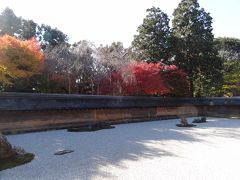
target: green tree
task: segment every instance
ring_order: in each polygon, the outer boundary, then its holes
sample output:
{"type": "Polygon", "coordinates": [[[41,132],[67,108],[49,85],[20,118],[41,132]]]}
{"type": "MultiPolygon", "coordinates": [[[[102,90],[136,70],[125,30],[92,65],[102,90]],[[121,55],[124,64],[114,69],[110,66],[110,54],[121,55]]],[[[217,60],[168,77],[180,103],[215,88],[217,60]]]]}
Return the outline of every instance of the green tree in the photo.
{"type": "Polygon", "coordinates": [[[42,48],[45,49],[47,45],[54,46],[55,46],[65,42],[67,42],[68,38],[66,34],[56,28],[53,29],[51,26],[43,24],[39,25],[32,20],[27,20],[20,17],[17,17],[14,13],[12,9],[8,8],[7,8],[1,13],[0,18],[0,35],[4,35],[6,34],[12,36],[14,36],[23,40],[28,40],[35,36],[41,44],[42,48]]]}
{"type": "Polygon", "coordinates": [[[225,96],[240,96],[240,39],[232,38],[220,38],[222,37],[214,39],[214,45],[217,50],[218,48],[218,55],[223,61],[223,72],[224,78],[223,91],[225,96]]]}
{"type": "Polygon", "coordinates": [[[37,23],[36,23],[32,20],[28,20],[22,19],[21,27],[19,35],[20,38],[24,40],[28,40],[34,37],[35,35],[36,37],[36,33],[37,23]]]}
{"type": "Polygon", "coordinates": [[[146,60],[150,62],[155,62],[163,60],[167,60],[170,56],[169,50],[170,46],[170,35],[171,33],[169,25],[169,19],[167,15],[158,8],[154,7],[147,9],[147,13],[148,13],[146,17],[143,21],[143,24],[138,27],[138,35],[135,35],[132,44],[133,51],[136,59],[146,60]]]}
{"type": "Polygon", "coordinates": [[[240,60],[240,39],[234,38],[223,37],[219,37],[214,39],[214,45],[218,52],[219,57],[220,57],[225,61],[223,62],[230,61],[236,61],[240,60]]]}
{"type": "Polygon", "coordinates": [[[174,17],[172,22],[173,28],[173,33],[175,49],[175,64],[181,68],[182,68],[188,73],[190,84],[190,91],[193,96],[209,96],[216,95],[220,89],[222,82],[222,77],[221,72],[222,68],[222,64],[221,60],[217,56],[217,52],[214,48],[213,44],[212,23],[212,18],[209,13],[205,12],[205,11],[202,7],[201,9],[197,0],[182,0],[174,11],[173,15],[174,17]]]}
{"type": "Polygon", "coordinates": [[[49,44],[52,47],[59,45],[68,41],[68,38],[66,34],[65,34],[61,31],[56,28],[53,29],[52,27],[48,25],[42,24],[41,26],[37,26],[37,30],[36,34],[37,38],[41,44],[42,49],[45,49],[49,44]]]}
{"type": "Polygon", "coordinates": [[[1,13],[0,18],[0,35],[4,35],[6,34],[12,36],[14,36],[23,40],[28,40],[32,38],[36,35],[36,30],[37,24],[32,20],[27,20],[20,18],[22,17],[17,17],[14,13],[12,9],[8,8],[7,8],[1,13]]]}
{"type": "Polygon", "coordinates": [[[7,8],[1,13],[0,18],[0,36],[7,34],[7,35],[14,36],[19,33],[19,31],[21,28],[21,18],[17,17],[14,13],[12,9],[8,8],[7,8]]]}

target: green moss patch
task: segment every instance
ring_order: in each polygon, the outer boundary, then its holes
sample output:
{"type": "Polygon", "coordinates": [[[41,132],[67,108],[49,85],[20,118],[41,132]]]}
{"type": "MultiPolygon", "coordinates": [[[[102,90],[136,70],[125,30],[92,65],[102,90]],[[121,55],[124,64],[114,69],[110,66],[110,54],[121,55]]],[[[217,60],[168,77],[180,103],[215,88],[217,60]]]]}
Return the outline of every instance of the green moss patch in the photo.
{"type": "Polygon", "coordinates": [[[10,159],[0,160],[0,171],[6,169],[12,168],[17,166],[25,164],[32,161],[34,158],[34,154],[30,153],[26,153],[24,156],[14,159],[10,159]]]}

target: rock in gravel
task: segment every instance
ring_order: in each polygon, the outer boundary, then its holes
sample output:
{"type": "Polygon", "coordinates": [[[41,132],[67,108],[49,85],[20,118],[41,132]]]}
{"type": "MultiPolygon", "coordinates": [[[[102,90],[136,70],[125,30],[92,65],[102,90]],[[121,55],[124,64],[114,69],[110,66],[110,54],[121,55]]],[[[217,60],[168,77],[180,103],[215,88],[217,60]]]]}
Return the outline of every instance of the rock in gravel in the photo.
{"type": "Polygon", "coordinates": [[[197,126],[193,124],[189,124],[186,118],[184,117],[180,117],[181,121],[180,120],[181,124],[176,124],[177,127],[192,127],[197,126]]]}
{"type": "Polygon", "coordinates": [[[15,158],[17,154],[16,153],[9,142],[8,141],[6,137],[4,135],[0,134],[0,160],[2,159],[15,158]]]}
{"type": "Polygon", "coordinates": [[[61,150],[56,152],[55,151],[54,155],[64,155],[65,154],[75,152],[72,150],[61,150]]]}
{"type": "Polygon", "coordinates": [[[206,117],[201,117],[201,119],[194,119],[192,123],[203,123],[207,122],[206,119],[206,117]]]}
{"type": "Polygon", "coordinates": [[[83,126],[68,128],[68,130],[66,131],[71,132],[85,132],[96,131],[104,129],[111,129],[116,127],[110,125],[110,124],[104,122],[100,122],[98,123],[92,124],[83,126]]]}

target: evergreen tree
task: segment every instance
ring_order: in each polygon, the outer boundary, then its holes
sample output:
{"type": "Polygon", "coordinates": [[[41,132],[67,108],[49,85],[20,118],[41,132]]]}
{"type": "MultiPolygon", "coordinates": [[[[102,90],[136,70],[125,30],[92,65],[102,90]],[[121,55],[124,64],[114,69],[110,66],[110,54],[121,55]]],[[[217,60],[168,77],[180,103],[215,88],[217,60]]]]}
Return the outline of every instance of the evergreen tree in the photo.
{"type": "Polygon", "coordinates": [[[17,37],[19,39],[24,40],[28,40],[35,36],[37,39],[41,44],[41,48],[44,49],[49,45],[53,47],[59,45],[68,41],[68,38],[66,34],[56,28],[53,29],[51,26],[43,24],[39,25],[32,20],[27,20],[20,17],[17,17],[14,13],[12,9],[8,8],[6,8],[0,15],[0,36],[5,34],[8,35],[17,37]]]}
{"type": "Polygon", "coordinates": [[[28,20],[22,19],[21,28],[19,35],[20,38],[24,40],[28,40],[34,37],[35,35],[36,37],[36,33],[37,23],[36,23],[32,20],[28,20]]]}
{"type": "Polygon", "coordinates": [[[56,28],[53,29],[52,27],[48,25],[42,24],[40,27],[38,24],[37,29],[36,36],[39,41],[41,45],[42,49],[46,49],[49,45],[53,47],[54,47],[61,44],[62,43],[66,43],[68,40],[68,36],[64,33],[56,28]]]}
{"type": "Polygon", "coordinates": [[[20,18],[22,17],[17,17],[14,13],[12,9],[8,8],[7,8],[1,13],[0,18],[0,36],[5,35],[15,36],[16,37],[23,40],[28,40],[32,38],[36,35],[36,30],[37,24],[32,20],[27,20],[20,18]]]}
{"type": "Polygon", "coordinates": [[[170,56],[169,51],[169,44],[170,46],[169,40],[170,34],[169,19],[167,15],[158,8],[154,7],[147,9],[148,14],[144,20],[143,19],[143,24],[138,27],[138,32],[139,34],[134,36],[134,39],[132,43],[133,51],[134,54],[136,59],[146,60],[149,62],[155,62],[163,60],[167,60],[170,56]]]}
{"type": "Polygon", "coordinates": [[[240,61],[240,39],[234,38],[223,37],[219,37],[214,39],[214,45],[218,52],[219,57],[220,57],[225,61],[223,62],[232,61],[240,61]]]}
{"type": "Polygon", "coordinates": [[[173,22],[173,35],[175,42],[175,62],[179,67],[184,69],[188,73],[190,84],[190,91],[193,96],[209,96],[214,95],[221,85],[222,81],[221,68],[222,70],[222,64],[221,60],[217,56],[217,52],[214,48],[213,44],[212,23],[212,18],[209,13],[205,12],[205,11],[202,7],[201,9],[197,0],[182,0],[174,11],[173,15],[174,17],[173,22]]]}
{"type": "Polygon", "coordinates": [[[7,34],[8,35],[13,36],[19,33],[19,29],[21,28],[21,18],[17,17],[14,13],[12,9],[8,8],[7,8],[1,13],[0,18],[0,36],[7,34]]]}
{"type": "Polygon", "coordinates": [[[214,39],[214,45],[215,47],[218,51],[218,55],[223,61],[223,75],[224,79],[223,90],[225,96],[239,96],[240,94],[240,39],[232,38],[220,38],[222,37],[214,39]]]}

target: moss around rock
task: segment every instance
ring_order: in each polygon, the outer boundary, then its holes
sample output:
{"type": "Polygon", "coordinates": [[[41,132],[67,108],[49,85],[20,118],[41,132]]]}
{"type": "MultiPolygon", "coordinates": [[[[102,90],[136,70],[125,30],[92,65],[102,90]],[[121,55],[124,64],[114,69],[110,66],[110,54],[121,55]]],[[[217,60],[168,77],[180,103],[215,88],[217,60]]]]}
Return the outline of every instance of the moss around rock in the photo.
{"type": "Polygon", "coordinates": [[[23,156],[12,159],[13,158],[0,160],[0,171],[3,170],[15,167],[21,165],[25,164],[32,161],[34,158],[34,154],[30,153],[27,153],[23,155],[23,156]]]}
{"type": "Polygon", "coordinates": [[[11,168],[30,162],[34,157],[34,155],[30,153],[26,153],[23,148],[17,147],[12,147],[12,146],[4,135],[0,134],[0,171],[6,169],[11,168]]]}

